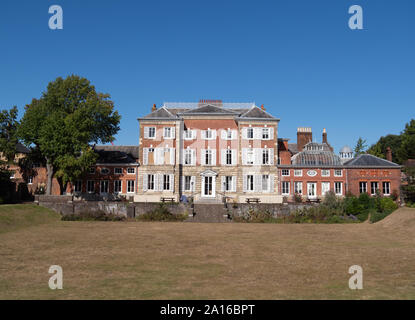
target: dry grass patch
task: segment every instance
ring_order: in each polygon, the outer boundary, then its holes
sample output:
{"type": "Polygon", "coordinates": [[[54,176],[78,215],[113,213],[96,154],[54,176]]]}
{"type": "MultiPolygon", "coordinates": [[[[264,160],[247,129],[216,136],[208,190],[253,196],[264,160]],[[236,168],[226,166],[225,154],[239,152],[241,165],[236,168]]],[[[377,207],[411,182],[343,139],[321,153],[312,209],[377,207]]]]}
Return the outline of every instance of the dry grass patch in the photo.
{"type": "MultiPolygon", "coordinates": [[[[49,223],[7,232],[0,234],[0,298],[7,299],[243,299],[415,299],[415,253],[414,226],[404,226],[398,230],[381,224],[299,225],[260,224],[217,224],[137,222],[67,222],[55,220],[49,223]],[[348,288],[348,267],[355,264],[362,265],[364,272],[364,290],[353,291],[348,288]],[[62,265],[64,275],[64,290],[49,290],[47,283],[49,278],[48,269],[51,264],[62,265]]],[[[398,210],[390,218],[399,214],[398,210]]]]}

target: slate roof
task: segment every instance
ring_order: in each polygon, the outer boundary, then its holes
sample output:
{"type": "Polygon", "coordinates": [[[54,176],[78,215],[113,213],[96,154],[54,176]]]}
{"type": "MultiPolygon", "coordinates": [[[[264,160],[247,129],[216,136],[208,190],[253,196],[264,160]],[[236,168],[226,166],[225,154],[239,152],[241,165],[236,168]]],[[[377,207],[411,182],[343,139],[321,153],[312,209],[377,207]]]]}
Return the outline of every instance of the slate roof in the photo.
{"type": "Polygon", "coordinates": [[[400,168],[400,165],[397,164],[370,154],[361,154],[355,158],[348,161],[344,163],[345,166],[350,167],[381,167],[396,168],[400,168]]]}
{"type": "Polygon", "coordinates": [[[303,150],[292,157],[292,165],[295,166],[340,166],[342,165],[340,157],[335,154],[329,147],[326,143],[319,143],[311,142],[306,144],[303,150]]]}
{"type": "Polygon", "coordinates": [[[236,115],[237,113],[230,109],[227,109],[213,105],[206,105],[195,109],[190,109],[186,111],[185,110],[182,114],[188,115],[195,114],[195,115],[200,114],[234,114],[236,115]]]}
{"type": "Polygon", "coordinates": [[[98,158],[97,163],[114,164],[129,164],[137,162],[139,155],[139,146],[95,146],[94,150],[98,153],[99,157],[98,158]]]}
{"type": "Polygon", "coordinates": [[[163,119],[165,118],[170,119],[168,118],[174,119],[177,117],[165,108],[163,107],[145,116],[144,119],[163,119]]]}
{"type": "Polygon", "coordinates": [[[264,118],[275,119],[275,118],[265,111],[257,107],[252,107],[250,110],[240,116],[243,118],[264,118]]]}
{"type": "Polygon", "coordinates": [[[234,116],[237,120],[249,119],[270,120],[279,121],[279,120],[260,108],[259,108],[253,103],[223,103],[219,104],[211,103],[165,103],[162,107],[155,111],[137,120],[177,120],[184,116],[199,115],[207,116],[212,115],[223,115],[234,116]]]}
{"type": "Polygon", "coordinates": [[[291,153],[295,154],[298,153],[298,148],[297,143],[288,143],[288,149],[291,153]]]}
{"type": "Polygon", "coordinates": [[[26,154],[30,152],[30,150],[22,144],[18,142],[16,146],[16,149],[17,153],[21,153],[26,154]]]}

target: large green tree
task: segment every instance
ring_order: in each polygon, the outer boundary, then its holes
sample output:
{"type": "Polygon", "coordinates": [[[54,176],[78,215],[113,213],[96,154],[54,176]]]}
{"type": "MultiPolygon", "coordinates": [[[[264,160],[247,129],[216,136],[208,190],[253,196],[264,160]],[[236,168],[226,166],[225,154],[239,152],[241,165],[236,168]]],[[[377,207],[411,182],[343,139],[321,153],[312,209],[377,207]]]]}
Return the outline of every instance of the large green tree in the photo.
{"type": "Polygon", "coordinates": [[[16,147],[18,142],[17,131],[19,124],[17,120],[18,111],[16,106],[8,110],[1,110],[0,115],[0,152],[7,162],[13,162],[15,158],[16,152],[16,147]]]}
{"type": "Polygon", "coordinates": [[[119,129],[120,115],[114,109],[114,104],[110,99],[110,95],[97,92],[94,86],[86,79],[75,75],[71,75],[64,79],[60,77],[48,84],[47,89],[42,95],[40,99],[33,99],[31,104],[27,105],[19,129],[19,135],[26,145],[31,145],[38,149],[46,163],[48,178],[46,194],[51,194],[52,179],[56,176],[62,193],[65,189],[68,181],[72,182],[81,176],[86,169],[95,163],[97,154],[92,149],[92,144],[112,142],[119,129]]]}
{"type": "Polygon", "coordinates": [[[404,162],[408,159],[415,159],[415,120],[411,119],[409,123],[407,123],[404,130],[401,135],[402,138],[401,145],[397,152],[400,159],[404,162]]]}
{"type": "Polygon", "coordinates": [[[393,162],[401,164],[403,162],[398,154],[398,151],[401,147],[402,140],[402,136],[400,135],[396,135],[390,134],[383,137],[381,137],[376,144],[373,144],[367,151],[368,153],[384,159],[386,159],[386,152],[388,147],[390,147],[392,151],[392,160],[393,162]]]}

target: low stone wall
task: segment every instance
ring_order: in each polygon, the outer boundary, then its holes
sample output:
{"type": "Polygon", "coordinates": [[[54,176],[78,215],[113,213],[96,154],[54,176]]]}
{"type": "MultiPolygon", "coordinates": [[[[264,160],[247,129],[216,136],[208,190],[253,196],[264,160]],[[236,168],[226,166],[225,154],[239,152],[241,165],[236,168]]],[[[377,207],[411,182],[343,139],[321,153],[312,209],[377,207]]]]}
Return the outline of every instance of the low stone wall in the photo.
{"type": "MultiPolygon", "coordinates": [[[[101,210],[107,213],[121,215],[133,218],[156,209],[161,204],[157,202],[146,202],[138,203],[115,201],[91,201],[77,200],[70,196],[52,196],[36,195],[35,202],[42,206],[49,208],[63,215],[70,214],[78,214],[87,211],[94,211],[101,210]]],[[[195,204],[199,211],[203,210],[207,212],[227,212],[235,216],[242,216],[251,210],[269,211],[275,217],[287,215],[296,210],[307,206],[311,206],[314,204],[270,204],[266,203],[252,204],[243,203],[235,205],[228,203],[226,210],[223,204],[195,204]]],[[[190,204],[176,203],[165,203],[165,205],[172,214],[181,214],[185,213],[192,214],[193,210],[190,204]]]]}

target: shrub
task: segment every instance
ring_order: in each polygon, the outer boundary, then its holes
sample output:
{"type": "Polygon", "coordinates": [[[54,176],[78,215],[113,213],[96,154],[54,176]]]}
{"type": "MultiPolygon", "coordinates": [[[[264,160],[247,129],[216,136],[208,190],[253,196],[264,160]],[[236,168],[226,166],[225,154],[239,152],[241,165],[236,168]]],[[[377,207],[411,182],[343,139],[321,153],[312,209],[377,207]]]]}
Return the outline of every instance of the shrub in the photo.
{"type": "Polygon", "coordinates": [[[363,206],[363,209],[370,209],[375,207],[375,199],[370,197],[369,194],[365,193],[361,193],[358,199],[360,204],[363,206]]]}
{"type": "Polygon", "coordinates": [[[352,195],[350,196],[348,196],[343,200],[344,212],[349,215],[357,215],[363,211],[364,209],[363,205],[361,205],[357,197],[356,197],[352,195]]]}
{"type": "Polygon", "coordinates": [[[386,213],[387,212],[374,212],[372,213],[371,213],[370,217],[370,221],[373,223],[377,222],[383,219],[390,214],[386,213]]]}
{"type": "Polygon", "coordinates": [[[379,211],[383,213],[388,213],[388,214],[392,212],[398,208],[398,205],[390,198],[385,197],[380,200],[380,206],[379,211]]]}
{"type": "Polygon", "coordinates": [[[110,213],[105,213],[105,212],[101,210],[96,210],[98,211],[84,211],[79,214],[71,214],[63,215],[60,220],[67,221],[121,221],[125,220],[125,216],[118,215],[110,213]]]}
{"type": "Polygon", "coordinates": [[[154,211],[147,212],[137,217],[138,222],[139,221],[181,221],[186,220],[187,216],[186,214],[176,215],[171,213],[168,209],[164,203],[160,203],[158,207],[153,210],[154,211]]]}
{"type": "Polygon", "coordinates": [[[294,196],[294,202],[297,203],[302,203],[302,198],[301,194],[297,193],[295,193],[294,196]]]}
{"type": "Polygon", "coordinates": [[[234,216],[233,215],[232,220],[236,222],[251,222],[255,223],[278,222],[277,220],[269,210],[255,210],[251,208],[242,216],[234,216]]]}

